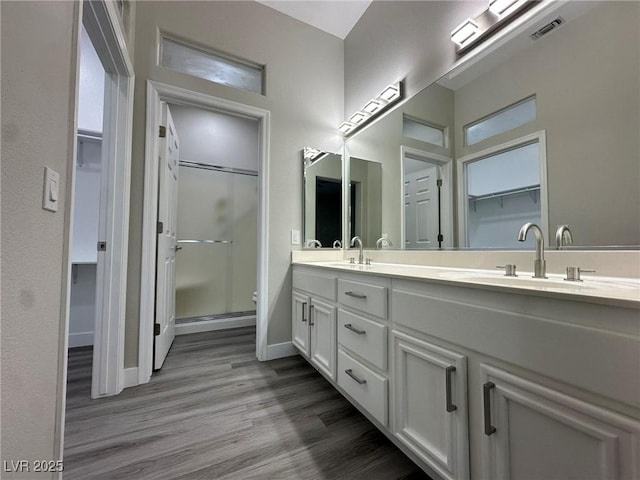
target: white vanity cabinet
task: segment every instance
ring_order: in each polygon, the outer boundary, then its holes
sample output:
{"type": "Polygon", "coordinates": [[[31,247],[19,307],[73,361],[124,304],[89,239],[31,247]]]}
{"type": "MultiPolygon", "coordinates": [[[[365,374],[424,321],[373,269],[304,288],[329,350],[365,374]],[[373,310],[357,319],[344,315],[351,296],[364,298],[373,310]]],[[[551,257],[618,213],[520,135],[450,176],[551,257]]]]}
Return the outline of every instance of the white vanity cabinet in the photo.
{"type": "Polygon", "coordinates": [[[637,305],[590,301],[586,298],[533,295],[499,287],[482,288],[397,275],[387,277],[358,271],[294,266],[294,318],[293,341],[297,348],[389,437],[434,479],[513,480],[640,479],[640,318],[637,305]],[[314,340],[311,322],[335,327],[316,330],[321,333],[314,340]]]}
{"type": "Polygon", "coordinates": [[[294,270],[294,285],[292,305],[292,342],[305,357],[328,378],[332,380],[336,379],[336,307],[334,303],[336,294],[336,281],[334,277],[304,271],[294,270]]]}
{"type": "Polygon", "coordinates": [[[445,479],[463,479],[469,477],[468,436],[467,419],[467,380],[466,357],[458,352],[416,339],[409,335],[394,331],[392,335],[395,368],[393,374],[394,419],[393,434],[445,479]]]}
{"type": "Polygon", "coordinates": [[[613,412],[491,366],[481,365],[483,395],[483,429],[486,437],[483,447],[484,478],[498,480],[521,479],[638,479],[638,426],[637,422],[613,412]]]}
{"type": "Polygon", "coordinates": [[[429,350],[435,349],[467,357],[469,476],[474,479],[496,480],[501,479],[561,480],[570,479],[640,479],[640,425],[637,407],[640,402],[640,348],[637,310],[601,305],[414,281],[394,280],[392,298],[394,377],[394,434],[445,478],[466,478],[461,470],[456,474],[441,469],[442,447],[418,428],[444,439],[441,422],[430,425],[405,410],[412,409],[408,393],[418,377],[424,379],[423,393],[415,386],[414,406],[422,396],[424,402],[414,409],[435,418],[437,400],[428,396],[428,389],[437,390],[437,368],[428,364],[447,365],[429,350]],[[427,403],[434,404],[434,411],[428,411],[427,403]],[[429,458],[436,445],[436,455],[429,458]]]}

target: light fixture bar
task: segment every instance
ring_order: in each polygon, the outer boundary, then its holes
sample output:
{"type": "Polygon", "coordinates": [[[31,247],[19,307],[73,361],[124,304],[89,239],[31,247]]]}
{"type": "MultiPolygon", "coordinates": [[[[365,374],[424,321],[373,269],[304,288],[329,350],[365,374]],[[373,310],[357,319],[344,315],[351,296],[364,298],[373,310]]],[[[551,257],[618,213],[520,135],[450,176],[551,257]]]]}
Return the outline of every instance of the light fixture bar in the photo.
{"type": "Polygon", "coordinates": [[[490,3],[489,10],[497,15],[501,15],[513,6],[518,3],[523,3],[522,0],[491,0],[490,3]]]}
{"type": "Polygon", "coordinates": [[[460,46],[464,45],[476,36],[479,32],[479,28],[477,23],[473,19],[469,18],[455,28],[451,33],[451,40],[455,43],[460,46]]]}
{"type": "Polygon", "coordinates": [[[346,135],[350,134],[357,128],[359,128],[393,104],[399,101],[402,97],[402,82],[397,82],[387,86],[380,94],[379,96],[368,101],[363,108],[350,116],[348,121],[342,122],[338,128],[340,132],[346,135]]]}

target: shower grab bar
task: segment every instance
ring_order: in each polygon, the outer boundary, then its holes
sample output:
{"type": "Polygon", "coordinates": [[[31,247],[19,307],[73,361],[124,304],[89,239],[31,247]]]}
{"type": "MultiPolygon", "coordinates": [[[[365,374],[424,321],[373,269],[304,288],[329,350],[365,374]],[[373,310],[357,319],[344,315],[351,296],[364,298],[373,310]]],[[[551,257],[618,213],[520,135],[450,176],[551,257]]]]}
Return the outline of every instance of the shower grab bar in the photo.
{"type": "Polygon", "coordinates": [[[201,240],[188,239],[184,240],[177,240],[177,243],[194,243],[213,244],[232,244],[233,242],[234,241],[224,240],[201,240]]]}

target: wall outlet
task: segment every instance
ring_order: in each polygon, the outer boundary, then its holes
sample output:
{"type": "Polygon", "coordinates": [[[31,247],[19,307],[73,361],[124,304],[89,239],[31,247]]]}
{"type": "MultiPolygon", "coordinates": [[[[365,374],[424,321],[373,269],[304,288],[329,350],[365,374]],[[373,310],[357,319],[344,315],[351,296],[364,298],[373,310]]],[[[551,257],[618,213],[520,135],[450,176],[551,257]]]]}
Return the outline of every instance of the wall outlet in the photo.
{"type": "Polygon", "coordinates": [[[300,230],[291,230],[291,245],[300,245],[301,243],[301,234],[300,230]]]}

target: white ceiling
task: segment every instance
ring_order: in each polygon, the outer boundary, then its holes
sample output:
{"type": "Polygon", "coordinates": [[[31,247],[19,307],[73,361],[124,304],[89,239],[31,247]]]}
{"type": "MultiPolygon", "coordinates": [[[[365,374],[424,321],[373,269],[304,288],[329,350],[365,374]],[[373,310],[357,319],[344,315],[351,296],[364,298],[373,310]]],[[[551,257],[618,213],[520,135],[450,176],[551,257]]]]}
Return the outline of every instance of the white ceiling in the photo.
{"type": "Polygon", "coordinates": [[[337,0],[256,0],[264,5],[340,38],[344,40],[373,0],[349,0],[345,1],[337,0]]]}

